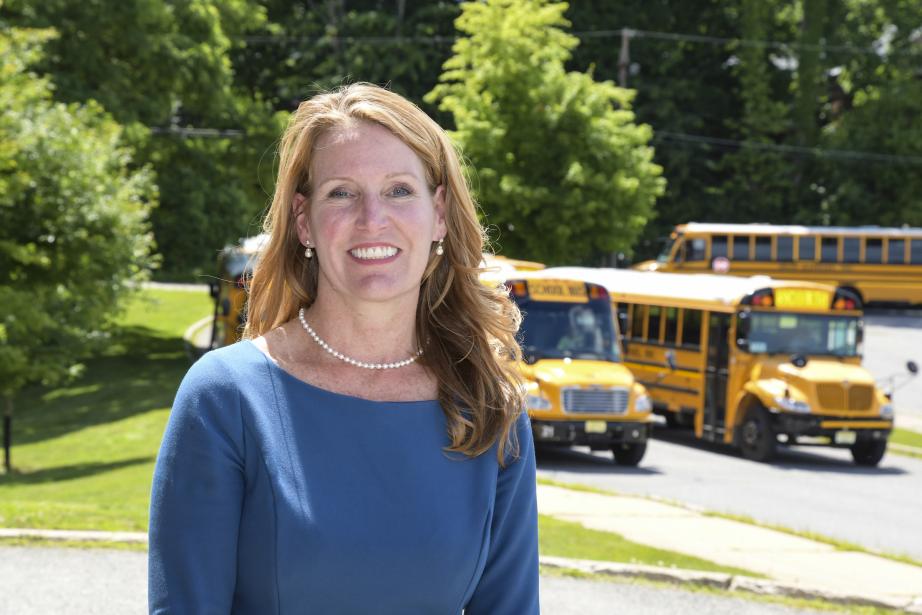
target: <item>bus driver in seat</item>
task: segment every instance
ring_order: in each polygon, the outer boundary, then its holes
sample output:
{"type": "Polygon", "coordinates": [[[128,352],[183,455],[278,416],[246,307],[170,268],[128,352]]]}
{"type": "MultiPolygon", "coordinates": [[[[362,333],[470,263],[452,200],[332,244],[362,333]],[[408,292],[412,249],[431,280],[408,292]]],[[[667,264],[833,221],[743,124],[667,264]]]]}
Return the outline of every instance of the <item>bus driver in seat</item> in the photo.
{"type": "Polygon", "coordinates": [[[603,338],[596,315],[590,308],[582,306],[574,306],[569,313],[569,330],[559,341],[557,345],[558,350],[576,353],[593,353],[600,354],[604,352],[603,345],[603,338]]]}

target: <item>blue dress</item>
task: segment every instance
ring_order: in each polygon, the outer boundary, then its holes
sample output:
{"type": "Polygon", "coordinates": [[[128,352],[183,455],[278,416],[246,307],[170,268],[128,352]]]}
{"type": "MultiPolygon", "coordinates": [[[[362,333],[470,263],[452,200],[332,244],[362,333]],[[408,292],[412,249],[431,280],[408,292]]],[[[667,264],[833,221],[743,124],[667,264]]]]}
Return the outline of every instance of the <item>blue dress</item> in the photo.
{"type": "Polygon", "coordinates": [[[378,402],[330,392],[305,383],[275,365],[249,341],[207,353],[189,371],[179,389],[156,463],[150,510],[149,597],[151,614],[425,614],[538,614],[538,552],[534,449],[526,415],[516,424],[520,453],[501,470],[494,449],[472,459],[442,450],[448,443],[445,417],[438,401],[378,402]]]}

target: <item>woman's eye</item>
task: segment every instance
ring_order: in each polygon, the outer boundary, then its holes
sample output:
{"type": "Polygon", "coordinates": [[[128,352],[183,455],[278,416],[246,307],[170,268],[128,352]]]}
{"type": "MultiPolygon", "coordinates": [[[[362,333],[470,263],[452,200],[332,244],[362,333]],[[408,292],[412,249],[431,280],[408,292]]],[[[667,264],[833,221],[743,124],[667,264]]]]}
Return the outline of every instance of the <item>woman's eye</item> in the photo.
{"type": "Polygon", "coordinates": [[[347,198],[349,195],[348,191],[341,189],[335,189],[330,191],[329,197],[334,198],[347,198]]]}
{"type": "Polygon", "coordinates": [[[404,186],[395,186],[391,191],[392,196],[402,197],[409,196],[413,194],[412,190],[408,187],[404,186]]]}

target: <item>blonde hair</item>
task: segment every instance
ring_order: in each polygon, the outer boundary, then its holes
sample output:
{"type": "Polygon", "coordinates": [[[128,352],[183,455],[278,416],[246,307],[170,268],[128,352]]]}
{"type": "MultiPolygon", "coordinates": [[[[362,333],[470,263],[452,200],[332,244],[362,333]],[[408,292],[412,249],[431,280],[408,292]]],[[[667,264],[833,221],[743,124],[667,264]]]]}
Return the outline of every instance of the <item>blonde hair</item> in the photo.
{"type": "Polygon", "coordinates": [[[417,106],[395,93],[371,84],[357,83],[305,100],[291,117],[279,145],[279,171],[273,200],[263,226],[269,236],[250,283],[245,338],[257,337],[295,317],[300,306],[309,306],[317,295],[318,259],[304,259],[292,212],[292,201],[297,191],[308,196],[312,190],[311,165],[316,142],[331,129],[341,128],[358,121],[373,122],[387,129],[414,150],[423,163],[431,190],[444,185],[446,235],[442,257],[432,252],[422,279],[416,318],[417,340],[427,340],[420,362],[434,375],[438,384],[438,398],[445,413],[451,445],[446,449],[475,457],[498,443],[498,457],[503,464],[509,444],[515,452],[515,433],[512,428],[523,407],[523,390],[514,364],[521,354],[515,338],[522,316],[503,288],[485,285],[479,281],[485,237],[457,153],[444,131],[417,106]]]}

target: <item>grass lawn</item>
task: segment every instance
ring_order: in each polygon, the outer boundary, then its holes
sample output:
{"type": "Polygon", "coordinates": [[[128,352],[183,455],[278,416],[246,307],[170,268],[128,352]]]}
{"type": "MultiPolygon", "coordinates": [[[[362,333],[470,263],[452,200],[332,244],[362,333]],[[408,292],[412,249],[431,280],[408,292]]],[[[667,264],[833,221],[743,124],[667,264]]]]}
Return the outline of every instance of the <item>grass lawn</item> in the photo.
{"type": "Polygon", "coordinates": [[[588,529],[577,523],[560,520],[544,515],[539,515],[539,551],[543,555],[617,562],[631,564],[638,564],[734,574],[765,578],[761,574],[738,568],[721,566],[710,561],[679,553],[663,550],[629,541],[614,533],[588,529]]]}
{"type": "Polygon", "coordinates": [[[186,327],[212,311],[207,292],[144,290],[136,296],[118,322],[119,328],[105,356],[88,361],[85,375],[75,382],[59,388],[29,388],[16,397],[13,426],[12,474],[0,476],[0,526],[68,529],[145,530],[152,468],[177,385],[189,366],[181,338],[186,327]]]}
{"type": "Polygon", "coordinates": [[[912,431],[898,428],[896,428],[891,432],[890,441],[894,443],[918,448],[922,453],[922,433],[912,431]]]}

